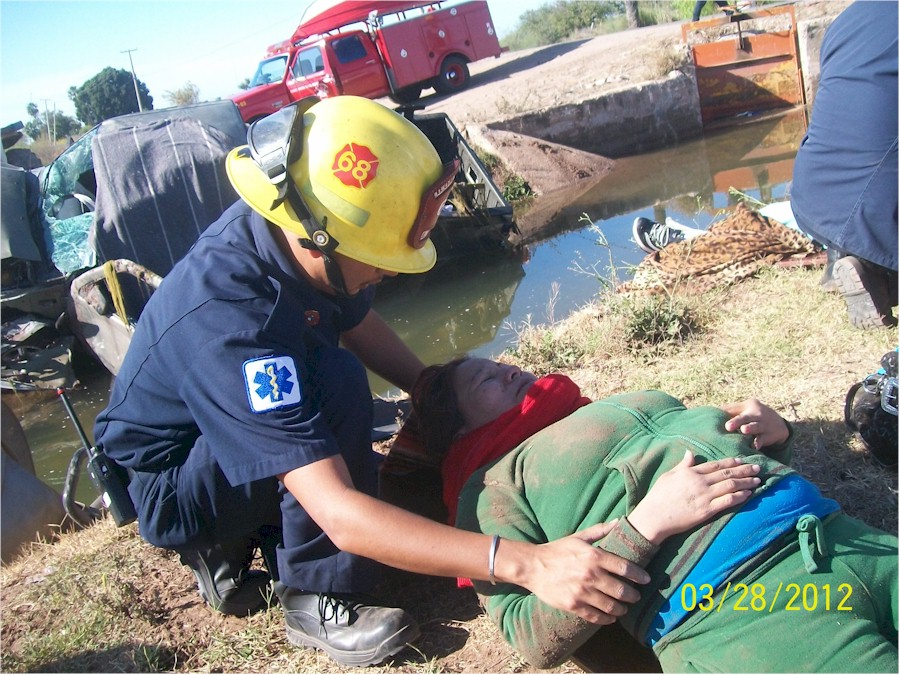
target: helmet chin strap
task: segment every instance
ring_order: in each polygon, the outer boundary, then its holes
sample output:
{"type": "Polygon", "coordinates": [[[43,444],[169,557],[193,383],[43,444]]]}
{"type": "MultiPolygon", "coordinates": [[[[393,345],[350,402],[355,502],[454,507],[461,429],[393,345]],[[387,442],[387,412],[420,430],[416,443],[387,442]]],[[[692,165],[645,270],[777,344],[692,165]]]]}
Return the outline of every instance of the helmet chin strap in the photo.
{"type": "Polygon", "coordinates": [[[302,238],[298,238],[298,243],[305,249],[321,253],[329,285],[334,292],[342,297],[351,297],[347,289],[340,266],[334,258],[320,249],[315,243],[308,239],[302,238]]]}
{"type": "Polygon", "coordinates": [[[286,199],[303,225],[308,235],[308,239],[298,238],[299,244],[305,249],[321,253],[329,285],[340,297],[350,297],[340,266],[332,254],[338,246],[338,242],[326,232],[327,218],[320,225],[309,211],[293,181],[289,179],[280,186],[279,193],[279,199],[286,199]]]}

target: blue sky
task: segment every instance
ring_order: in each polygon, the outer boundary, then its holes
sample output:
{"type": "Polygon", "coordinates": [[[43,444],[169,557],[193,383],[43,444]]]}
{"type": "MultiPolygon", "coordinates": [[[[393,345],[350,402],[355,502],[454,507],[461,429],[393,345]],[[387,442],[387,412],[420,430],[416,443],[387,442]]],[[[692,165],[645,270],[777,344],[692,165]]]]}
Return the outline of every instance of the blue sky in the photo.
{"type": "MultiPolygon", "coordinates": [[[[252,74],[266,47],[290,36],[309,0],[91,0],[0,0],[0,126],[27,120],[26,106],[30,102],[74,116],[74,107],[66,94],[71,86],[79,86],[108,66],[130,70],[129,49],[137,77],[147,85],[157,109],[170,106],[164,94],[191,82],[199,87],[201,101],[225,98],[238,91],[237,85],[252,74]]],[[[540,7],[551,0],[487,0],[500,37],[511,32],[523,12],[540,7]]]]}

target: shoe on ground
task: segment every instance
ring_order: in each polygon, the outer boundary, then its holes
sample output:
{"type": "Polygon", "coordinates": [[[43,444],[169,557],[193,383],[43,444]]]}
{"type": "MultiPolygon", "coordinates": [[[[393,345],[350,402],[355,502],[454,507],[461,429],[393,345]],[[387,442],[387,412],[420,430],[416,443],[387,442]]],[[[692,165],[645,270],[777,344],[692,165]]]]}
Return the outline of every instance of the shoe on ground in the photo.
{"type": "Polygon", "coordinates": [[[343,665],[361,667],[378,664],[402,650],[419,635],[418,625],[403,609],[368,605],[360,596],[306,592],[291,588],[276,581],[275,588],[285,617],[287,636],[291,644],[323,650],[335,661],[343,665]]]}
{"type": "Polygon", "coordinates": [[[221,613],[234,616],[248,616],[269,606],[273,598],[270,575],[261,570],[250,570],[256,546],[253,540],[242,539],[236,542],[231,542],[204,549],[179,550],[181,562],[192,570],[197,580],[200,595],[209,606],[221,613]]]}
{"type": "Polygon", "coordinates": [[[656,222],[644,217],[636,217],[633,223],[633,239],[641,249],[648,253],[653,253],[661,250],[669,244],[679,242],[690,239],[703,233],[704,231],[682,225],[667,217],[666,223],[656,222]]]}
{"type": "Polygon", "coordinates": [[[877,270],[871,268],[854,256],[846,256],[835,261],[832,270],[832,277],[837,288],[847,303],[849,319],[853,326],[862,329],[893,325],[895,321],[891,312],[891,296],[888,277],[877,270]]]}

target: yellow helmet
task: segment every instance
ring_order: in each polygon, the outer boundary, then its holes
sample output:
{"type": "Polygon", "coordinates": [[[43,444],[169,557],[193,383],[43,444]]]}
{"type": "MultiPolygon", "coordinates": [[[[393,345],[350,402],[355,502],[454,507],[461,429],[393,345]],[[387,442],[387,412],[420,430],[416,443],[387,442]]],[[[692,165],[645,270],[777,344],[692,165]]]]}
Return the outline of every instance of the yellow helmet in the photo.
{"type": "Polygon", "coordinates": [[[458,159],[444,167],[434,146],[412,122],[370,99],[352,96],[342,96],[321,100],[311,97],[285,107],[250,126],[247,145],[231,151],[226,162],[228,177],[242,199],[268,220],[311,241],[313,246],[327,254],[333,251],[383,270],[405,273],[426,272],[436,263],[436,252],[429,236],[458,171],[458,159]]]}

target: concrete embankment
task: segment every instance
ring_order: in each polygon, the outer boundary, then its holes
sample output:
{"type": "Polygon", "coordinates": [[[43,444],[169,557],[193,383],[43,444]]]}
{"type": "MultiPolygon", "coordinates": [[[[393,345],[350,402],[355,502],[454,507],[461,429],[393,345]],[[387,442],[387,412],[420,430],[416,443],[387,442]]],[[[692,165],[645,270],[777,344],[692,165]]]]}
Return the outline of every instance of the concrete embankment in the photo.
{"type": "MultiPolygon", "coordinates": [[[[468,90],[443,99],[425,98],[426,112],[445,111],[475,146],[500,157],[540,195],[571,187],[574,182],[600,178],[614,168],[612,159],[675,145],[703,134],[704,130],[692,57],[682,38],[681,24],[654,26],[518,53],[509,53],[496,60],[472,64],[472,84],[468,90]]],[[[826,27],[849,2],[798,3],[795,7],[798,56],[807,103],[812,101],[818,81],[819,50],[826,27]]]]}

